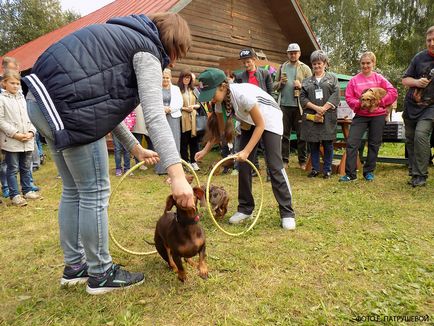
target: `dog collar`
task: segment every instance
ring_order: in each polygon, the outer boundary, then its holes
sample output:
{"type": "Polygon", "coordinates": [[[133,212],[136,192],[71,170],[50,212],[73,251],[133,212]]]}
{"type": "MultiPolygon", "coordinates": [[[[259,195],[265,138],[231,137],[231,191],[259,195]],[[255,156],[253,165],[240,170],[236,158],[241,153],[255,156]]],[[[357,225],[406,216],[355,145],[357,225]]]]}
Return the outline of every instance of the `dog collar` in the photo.
{"type": "Polygon", "coordinates": [[[194,218],[193,221],[183,221],[182,223],[178,220],[177,213],[175,213],[175,218],[176,222],[182,225],[193,225],[198,223],[200,219],[200,217],[198,213],[194,218]]]}

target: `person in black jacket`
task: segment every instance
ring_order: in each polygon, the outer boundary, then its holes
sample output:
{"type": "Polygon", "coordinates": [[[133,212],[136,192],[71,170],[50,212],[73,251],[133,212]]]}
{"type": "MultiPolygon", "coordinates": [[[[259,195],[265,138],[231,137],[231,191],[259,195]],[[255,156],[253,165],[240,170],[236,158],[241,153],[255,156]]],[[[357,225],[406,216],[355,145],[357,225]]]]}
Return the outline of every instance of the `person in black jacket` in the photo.
{"type": "Polygon", "coordinates": [[[403,115],[405,127],[406,142],[406,146],[408,153],[409,172],[411,179],[408,183],[414,187],[425,186],[427,182],[429,158],[431,154],[430,149],[430,135],[433,131],[434,111],[434,24],[426,31],[426,49],[416,54],[412,60],[403,77],[402,84],[408,88],[404,102],[404,111],[403,115]]]}
{"type": "Polygon", "coordinates": [[[31,121],[46,139],[63,183],[63,189],[59,209],[60,238],[64,256],[65,266],[60,285],[69,285],[87,282],[87,293],[99,294],[140,284],[144,279],[143,273],[131,273],[112,263],[108,245],[108,219],[107,212],[110,189],[107,148],[104,136],[111,131],[135,157],[147,164],[154,164],[159,161],[165,167],[172,181],[172,194],[181,207],[194,207],[193,191],[185,178],[177,149],[163,110],[162,86],[162,70],[187,54],[191,44],[191,34],[186,21],[176,13],[158,13],[150,16],[138,15],[114,18],[103,24],[90,25],[67,36],[51,46],[39,57],[30,74],[24,78],[29,90],[27,97],[28,110],[31,121]],[[156,152],[144,149],[122,122],[136,107],[140,101],[145,121],[156,152]]]}
{"type": "Polygon", "coordinates": [[[255,85],[259,87],[272,96],[273,88],[273,82],[271,76],[267,70],[257,67],[256,62],[257,57],[255,51],[249,48],[240,50],[239,59],[242,63],[246,70],[242,72],[235,75],[235,83],[250,83],[255,85]]]}
{"type": "MultiPolygon", "coordinates": [[[[257,56],[254,50],[250,48],[245,48],[240,51],[239,58],[245,68],[245,71],[235,75],[234,83],[248,83],[256,85],[269,94],[272,95],[273,89],[273,82],[270,73],[265,69],[256,66],[256,62],[257,56]]],[[[254,165],[259,169],[258,155],[256,151],[253,161],[254,165]]],[[[237,138],[234,145],[236,153],[239,149],[238,146],[239,142],[237,138]]],[[[267,181],[270,181],[270,176],[267,168],[267,181]]],[[[259,144],[260,148],[264,151],[262,141],[259,144]]],[[[235,163],[235,168],[238,169],[238,162],[235,163]]],[[[252,171],[254,177],[256,172],[252,171]]]]}

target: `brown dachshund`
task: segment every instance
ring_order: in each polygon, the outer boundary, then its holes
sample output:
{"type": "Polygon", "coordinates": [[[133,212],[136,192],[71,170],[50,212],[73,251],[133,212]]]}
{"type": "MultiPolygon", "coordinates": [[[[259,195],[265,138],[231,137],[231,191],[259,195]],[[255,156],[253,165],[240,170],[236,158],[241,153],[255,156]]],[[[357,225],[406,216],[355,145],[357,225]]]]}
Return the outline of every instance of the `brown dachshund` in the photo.
{"type": "MultiPolygon", "coordinates": [[[[222,187],[211,185],[209,191],[210,199],[209,199],[214,216],[216,218],[222,219],[227,212],[228,208],[229,198],[228,194],[224,188],[222,187]]],[[[204,197],[201,201],[201,206],[206,208],[206,198],[204,197]]],[[[206,186],[202,184],[201,189],[205,192],[206,190],[206,186]]]]}
{"type": "Polygon", "coordinates": [[[198,223],[200,218],[197,211],[197,202],[205,197],[202,188],[194,187],[193,189],[195,196],[195,208],[185,209],[178,206],[172,195],[168,196],[165,209],[163,214],[157,222],[154,239],[156,248],[161,257],[166,261],[171,269],[178,273],[178,279],[184,282],[186,278],[186,273],[183,266],[182,257],[191,265],[198,268],[199,272],[199,276],[205,279],[208,277],[208,269],[205,260],[205,234],[203,229],[198,223]],[[199,253],[199,263],[194,262],[191,258],[197,255],[199,253]],[[176,205],[176,213],[170,210],[176,205]]]}
{"type": "MultiPolygon", "coordinates": [[[[229,200],[229,196],[226,190],[221,186],[210,185],[210,202],[213,212],[215,218],[221,219],[227,214],[229,200]]],[[[191,184],[194,180],[194,175],[186,175],[187,181],[191,184]]],[[[206,201],[205,196],[200,200],[201,207],[206,207],[206,201]]],[[[201,188],[205,194],[206,190],[206,186],[202,184],[201,188]]],[[[167,178],[165,181],[166,183],[171,184],[171,179],[167,178]]]]}

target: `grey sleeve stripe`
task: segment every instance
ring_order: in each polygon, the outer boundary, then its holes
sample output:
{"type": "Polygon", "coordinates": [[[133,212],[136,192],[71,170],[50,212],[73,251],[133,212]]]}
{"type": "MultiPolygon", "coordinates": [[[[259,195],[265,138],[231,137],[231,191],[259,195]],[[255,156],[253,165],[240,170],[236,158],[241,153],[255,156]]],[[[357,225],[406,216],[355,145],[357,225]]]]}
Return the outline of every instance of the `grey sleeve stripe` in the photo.
{"type": "Polygon", "coordinates": [[[126,125],[122,121],[112,132],[116,137],[125,147],[129,152],[131,152],[133,148],[138,142],[136,139],[129,130],[126,125]]]}
{"type": "Polygon", "coordinates": [[[163,105],[162,86],[162,69],[159,60],[151,54],[146,52],[139,52],[134,55],[133,64],[136,75],[138,86],[138,91],[146,126],[155,149],[159,155],[162,166],[165,170],[169,166],[180,162],[180,157],[169,125],[165,116],[163,105]]]}

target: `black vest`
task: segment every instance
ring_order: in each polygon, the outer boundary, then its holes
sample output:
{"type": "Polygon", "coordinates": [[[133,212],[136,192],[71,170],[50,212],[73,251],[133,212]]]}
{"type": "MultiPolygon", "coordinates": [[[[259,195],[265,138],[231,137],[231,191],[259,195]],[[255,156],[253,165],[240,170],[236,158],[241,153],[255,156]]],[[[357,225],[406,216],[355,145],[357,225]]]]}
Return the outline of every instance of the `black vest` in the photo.
{"type": "Polygon", "coordinates": [[[51,98],[64,126],[63,130],[53,130],[57,150],[77,145],[90,143],[103,137],[117,126],[139,104],[137,82],[132,62],[133,56],[138,52],[149,52],[159,59],[163,68],[168,65],[169,59],[159,39],[158,31],[153,23],[145,15],[132,15],[132,16],[110,19],[106,24],[90,25],[71,34],[49,47],[38,59],[33,67],[32,71],[42,82],[51,98]]]}

